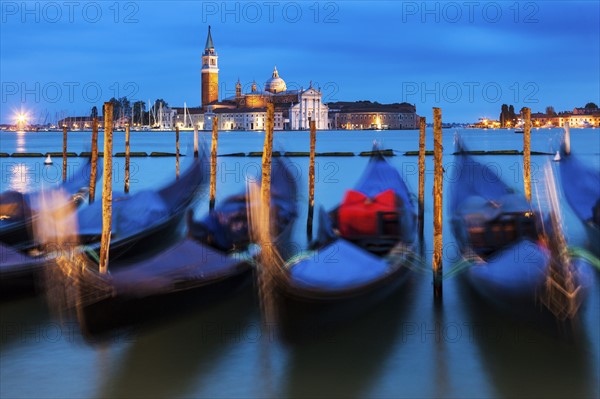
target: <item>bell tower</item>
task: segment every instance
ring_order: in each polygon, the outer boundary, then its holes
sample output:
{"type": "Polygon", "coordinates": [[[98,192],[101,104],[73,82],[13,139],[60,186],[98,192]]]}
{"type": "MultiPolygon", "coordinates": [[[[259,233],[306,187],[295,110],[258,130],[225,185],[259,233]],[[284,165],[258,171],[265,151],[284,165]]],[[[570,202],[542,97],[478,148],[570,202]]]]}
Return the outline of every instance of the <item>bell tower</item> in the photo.
{"type": "Polygon", "coordinates": [[[218,101],[218,71],[219,73],[218,64],[218,57],[214,47],[211,32],[211,28],[209,25],[208,30],[208,34],[204,52],[202,56],[201,83],[201,90],[202,106],[205,110],[208,104],[218,101]]]}
{"type": "Polygon", "coordinates": [[[236,98],[238,98],[238,99],[242,97],[242,87],[240,79],[238,77],[238,80],[236,84],[236,98]]]}

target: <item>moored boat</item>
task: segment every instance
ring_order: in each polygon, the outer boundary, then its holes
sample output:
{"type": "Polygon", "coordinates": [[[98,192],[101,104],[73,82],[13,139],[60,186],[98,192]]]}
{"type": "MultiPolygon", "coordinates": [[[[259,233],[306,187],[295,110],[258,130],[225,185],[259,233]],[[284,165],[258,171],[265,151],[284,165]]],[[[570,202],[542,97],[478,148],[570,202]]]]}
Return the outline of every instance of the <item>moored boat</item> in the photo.
{"type": "MultiPolygon", "coordinates": [[[[53,187],[44,187],[38,191],[30,193],[22,193],[15,191],[7,191],[0,193],[0,242],[23,249],[32,247],[35,243],[33,241],[33,226],[37,218],[41,201],[44,195],[48,195],[52,192],[63,191],[74,205],[78,206],[86,202],[89,188],[90,174],[90,163],[88,162],[74,172],[72,176],[68,176],[67,181],[53,187]]],[[[98,180],[102,175],[102,168],[99,166],[97,176],[98,180]]]]}
{"type": "Polygon", "coordinates": [[[560,172],[563,191],[568,203],[584,226],[587,232],[589,248],[598,256],[600,256],[600,171],[591,168],[587,166],[563,144],[561,152],[560,172]]]}
{"type": "Polygon", "coordinates": [[[510,312],[526,316],[540,312],[544,303],[560,319],[573,317],[582,301],[589,281],[589,265],[581,259],[570,259],[568,264],[561,264],[562,260],[554,256],[557,250],[552,248],[553,234],[522,195],[511,188],[491,168],[472,159],[461,144],[456,163],[458,177],[452,187],[449,208],[454,236],[465,259],[463,275],[471,287],[481,296],[498,307],[510,312]],[[569,298],[560,312],[555,308],[565,297],[569,298]],[[549,304],[549,299],[555,300],[555,304],[549,304]],[[557,293],[562,289],[566,296],[557,293]]]}
{"type": "Polygon", "coordinates": [[[337,208],[328,213],[321,210],[319,217],[319,231],[311,252],[288,262],[282,276],[277,283],[277,290],[280,297],[279,318],[284,336],[291,336],[348,320],[382,300],[400,288],[410,270],[406,265],[412,261],[416,238],[416,211],[408,189],[399,172],[388,163],[379,152],[374,151],[360,180],[353,190],[347,191],[344,200],[337,208]]]}
{"type": "MultiPolygon", "coordinates": [[[[117,261],[109,263],[110,275],[98,274],[96,265],[89,257],[82,258],[86,266],[78,279],[77,313],[83,332],[89,336],[100,336],[119,329],[147,323],[181,312],[189,311],[232,295],[241,289],[251,286],[253,272],[252,259],[258,249],[251,243],[248,219],[248,202],[246,193],[227,198],[201,221],[193,221],[190,213],[187,237],[176,242],[154,256],[134,263],[120,265],[117,261]]],[[[296,184],[284,160],[276,159],[273,163],[273,177],[271,186],[275,241],[276,245],[284,245],[290,234],[296,215],[296,184]]]]}
{"type": "MultiPolygon", "coordinates": [[[[112,204],[113,209],[112,214],[111,242],[109,255],[111,260],[122,258],[131,258],[141,256],[164,247],[176,239],[188,208],[193,202],[204,181],[202,166],[207,164],[200,159],[195,159],[191,164],[179,177],[158,190],[144,190],[131,194],[123,194],[113,197],[112,204]]],[[[86,245],[89,251],[99,253],[102,225],[102,202],[100,198],[91,205],[81,209],[75,214],[81,244],[86,245]]]]}

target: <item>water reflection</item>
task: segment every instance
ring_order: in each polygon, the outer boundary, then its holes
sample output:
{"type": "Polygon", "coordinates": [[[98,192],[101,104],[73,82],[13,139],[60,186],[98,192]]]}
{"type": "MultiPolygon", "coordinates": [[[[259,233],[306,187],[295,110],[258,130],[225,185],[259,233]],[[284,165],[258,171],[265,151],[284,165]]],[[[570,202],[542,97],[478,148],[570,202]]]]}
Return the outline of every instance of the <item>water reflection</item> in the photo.
{"type": "Polygon", "coordinates": [[[44,303],[37,298],[29,298],[8,302],[0,302],[0,312],[1,316],[0,327],[1,332],[0,341],[1,352],[5,353],[14,345],[20,345],[34,343],[38,343],[43,340],[51,320],[50,315],[44,303]]]}
{"type": "Polygon", "coordinates": [[[132,397],[159,397],[192,396],[200,380],[210,374],[211,368],[235,341],[235,332],[257,317],[257,306],[251,288],[209,309],[200,309],[198,314],[175,321],[153,332],[145,331],[137,337],[128,337],[134,342],[123,358],[118,359],[110,374],[103,382],[97,397],[127,398],[132,397]]]}
{"type": "MultiPolygon", "coordinates": [[[[44,166],[42,161],[36,160],[26,162],[4,161],[1,163],[2,177],[1,186],[2,184],[2,191],[6,191],[10,190],[25,193],[36,191],[53,187],[62,181],[62,166],[57,164],[44,166]]],[[[76,162],[67,167],[67,175],[68,181],[72,181],[75,177],[75,170],[80,164],[76,162]]]]}
{"type": "Polygon", "coordinates": [[[4,173],[3,180],[3,185],[8,190],[20,192],[24,193],[30,191],[32,187],[32,179],[29,177],[34,174],[33,166],[22,163],[16,163],[12,164],[3,164],[4,173]]]}
{"type": "MultiPolygon", "coordinates": [[[[435,366],[434,370],[435,392],[434,397],[441,397],[447,395],[451,390],[450,374],[449,372],[447,359],[449,358],[447,343],[447,336],[442,339],[436,339],[434,347],[432,352],[434,357],[432,362],[435,366]]],[[[437,326],[443,326],[440,328],[443,328],[451,325],[446,320],[443,303],[439,300],[435,299],[433,306],[433,320],[437,330],[437,326]]]]}
{"type": "Polygon", "coordinates": [[[26,152],[26,148],[25,146],[26,142],[25,137],[26,139],[26,133],[23,131],[19,131],[17,132],[16,133],[16,152],[20,153],[22,152],[26,152]]]}
{"type": "Polygon", "coordinates": [[[580,320],[570,325],[550,323],[545,320],[540,324],[513,318],[508,314],[497,311],[478,298],[475,292],[462,283],[461,298],[467,308],[472,329],[472,339],[478,350],[485,372],[499,397],[593,397],[598,395],[597,375],[593,370],[590,358],[593,346],[580,320]]]}
{"type": "MultiPolygon", "coordinates": [[[[290,344],[289,363],[286,380],[281,397],[366,397],[387,361],[387,357],[391,355],[391,349],[400,336],[400,327],[405,319],[414,285],[409,280],[402,289],[375,307],[367,314],[311,339],[306,339],[290,344]]],[[[402,370],[393,370],[399,374],[402,370]]]]}

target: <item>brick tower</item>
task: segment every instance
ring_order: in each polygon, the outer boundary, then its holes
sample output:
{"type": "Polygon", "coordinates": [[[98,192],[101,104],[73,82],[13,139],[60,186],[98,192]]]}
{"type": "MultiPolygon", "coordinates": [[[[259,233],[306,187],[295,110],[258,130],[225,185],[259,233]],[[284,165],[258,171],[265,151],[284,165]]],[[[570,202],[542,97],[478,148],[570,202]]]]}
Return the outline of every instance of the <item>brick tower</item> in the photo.
{"type": "Polygon", "coordinates": [[[218,58],[216,51],[215,51],[211,34],[211,28],[209,25],[207,38],[204,52],[202,56],[201,83],[202,107],[205,109],[211,103],[218,101],[218,73],[219,71],[217,62],[218,58]]]}

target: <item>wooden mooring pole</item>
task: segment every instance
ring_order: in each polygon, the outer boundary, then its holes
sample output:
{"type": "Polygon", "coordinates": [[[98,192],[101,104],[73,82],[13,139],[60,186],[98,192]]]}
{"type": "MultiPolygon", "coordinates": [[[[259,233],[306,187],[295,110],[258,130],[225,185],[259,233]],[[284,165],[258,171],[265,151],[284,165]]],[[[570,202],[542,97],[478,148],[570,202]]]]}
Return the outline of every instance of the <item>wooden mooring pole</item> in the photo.
{"type": "Polygon", "coordinates": [[[194,127],[194,158],[198,158],[199,152],[198,134],[199,128],[197,124],[195,124],[194,127]]]}
{"type": "Polygon", "coordinates": [[[530,146],[531,134],[531,112],[530,108],[524,107],[522,111],[523,111],[524,123],[524,133],[523,140],[524,138],[523,149],[524,158],[523,161],[524,185],[524,191],[527,201],[531,201],[531,150],[530,146]]]}
{"type": "Polygon", "coordinates": [[[98,152],[98,118],[94,116],[93,120],[92,131],[91,156],[91,167],[90,176],[89,199],[89,204],[93,203],[95,201],[95,197],[97,174],[98,152]]]}
{"type": "Polygon", "coordinates": [[[443,156],[442,133],[442,112],[440,108],[433,108],[434,118],[434,185],[433,189],[434,203],[433,211],[434,219],[434,249],[432,262],[434,279],[434,297],[441,300],[442,294],[442,258],[443,252],[442,229],[442,215],[443,193],[443,156]]]}
{"type": "Polygon", "coordinates": [[[565,151],[566,155],[570,155],[571,150],[570,149],[571,146],[570,145],[571,140],[570,139],[570,124],[569,122],[565,122],[564,124],[565,136],[565,151]]]}
{"type": "Polygon", "coordinates": [[[314,204],[314,197],[315,175],[315,159],[316,137],[316,121],[312,120],[310,122],[310,151],[309,168],[308,175],[309,183],[308,194],[309,194],[308,203],[307,235],[310,241],[312,238],[313,226],[314,204]]]}
{"type": "Polygon", "coordinates": [[[214,209],[216,196],[216,187],[217,165],[218,136],[218,117],[214,117],[212,127],[211,153],[210,168],[210,192],[209,199],[210,197],[209,207],[210,211],[214,209]]]}
{"type": "Polygon", "coordinates": [[[176,135],[176,177],[178,180],[180,173],[180,142],[179,138],[180,138],[179,130],[179,126],[176,125],[175,131],[176,135]]]}
{"type": "Polygon", "coordinates": [[[108,269],[109,248],[110,246],[112,222],[112,169],[113,125],[113,105],[111,101],[104,104],[104,155],[103,159],[104,165],[104,174],[102,196],[102,229],[99,264],[99,269],[100,273],[107,273],[108,269]]]}
{"type": "Polygon", "coordinates": [[[66,183],[67,177],[67,126],[63,124],[63,140],[62,159],[63,163],[62,174],[62,181],[66,183]]]}
{"type": "Polygon", "coordinates": [[[274,103],[269,103],[267,106],[267,114],[264,146],[262,160],[261,200],[261,205],[265,211],[261,214],[267,219],[262,221],[267,232],[266,236],[270,239],[270,224],[268,220],[270,213],[271,181],[272,152],[273,142],[274,107],[274,103]]]}
{"type": "Polygon", "coordinates": [[[424,234],[424,202],[425,180],[425,157],[426,121],[426,117],[420,117],[420,126],[419,149],[418,169],[419,171],[418,194],[418,202],[419,212],[418,216],[419,224],[419,236],[422,241],[424,234]]]}
{"type": "Polygon", "coordinates": [[[265,136],[262,160],[262,172],[260,192],[260,209],[259,213],[260,217],[260,235],[259,240],[261,248],[260,258],[259,281],[259,292],[263,317],[263,321],[267,326],[275,321],[275,305],[273,295],[275,274],[277,271],[276,256],[276,252],[271,241],[271,229],[270,222],[272,155],[273,139],[274,117],[274,103],[267,103],[267,114],[265,130],[265,136]]]}
{"type": "Polygon", "coordinates": [[[128,123],[125,128],[125,173],[124,192],[129,194],[130,184],[130,127],[128,123]]]}

